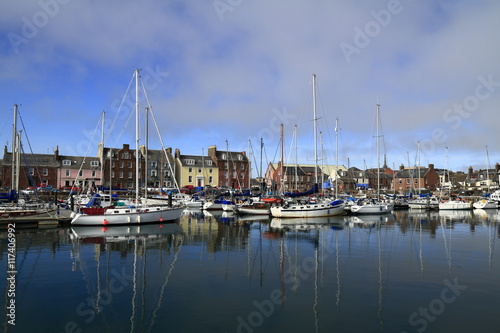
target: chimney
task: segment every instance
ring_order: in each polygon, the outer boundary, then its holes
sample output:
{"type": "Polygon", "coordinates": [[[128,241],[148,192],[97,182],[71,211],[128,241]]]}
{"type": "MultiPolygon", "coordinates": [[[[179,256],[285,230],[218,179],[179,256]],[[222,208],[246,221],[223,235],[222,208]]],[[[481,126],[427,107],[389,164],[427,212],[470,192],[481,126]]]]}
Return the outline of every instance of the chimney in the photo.
{"type": "Polygon", "coordinates": [[[497,174],[500,170],[500,164],[497,162],[495,165],[495,171],[497,174]]]}
{"type": "Polygon", "coordinates": [[[473,173],[473,169],[472,166],[469,166],[468,171],[468,176],[471,177],[473,173]]]}
{"type": "Polygon", "coordinates": [[[166,152],[171,155],[172,153],[172,149],[173,148],[169,147],[167,149],[166,147],[166,152]]]}
{"type": "Polygon", "coordinates": [[[216,152],[217,150],[216,145],[212,145],[214,146],[209,146],[208,151],[208,155],[212,157],[216,157],[216,152]]]}
{"type": "Polygon", "coordinates": [[[59,158],[59,149],[57,144],[56,147],[54,151],[55,160],[58,160],[59,158]]]}
{"type": "Polygon", "coordinates": [[[434,170],[434,164],[429,164],[428,167],[430,170],[434,170]]]}
{"type": "Polygon", "coordinates": [[[180,149],[176,148],[175,151],[175,158],[180,158],[180,149]]]}
{"type": "Polygon", "coordinates": [[[402,163],[399,167],[400,172],[402,170],[404,170],[404,166],[402,163]]]}

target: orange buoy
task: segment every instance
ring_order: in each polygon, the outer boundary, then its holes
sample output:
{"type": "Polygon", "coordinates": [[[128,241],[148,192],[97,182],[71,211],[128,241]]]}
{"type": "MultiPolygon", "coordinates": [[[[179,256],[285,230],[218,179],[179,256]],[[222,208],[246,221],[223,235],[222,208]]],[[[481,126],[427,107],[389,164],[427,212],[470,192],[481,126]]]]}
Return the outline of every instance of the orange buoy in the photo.
{"type": "Polygon", "coordinates": [[[108,223],[108,222],[105,218],[103,221],[104,226],[105,225],[109,224],[108,223]]]}

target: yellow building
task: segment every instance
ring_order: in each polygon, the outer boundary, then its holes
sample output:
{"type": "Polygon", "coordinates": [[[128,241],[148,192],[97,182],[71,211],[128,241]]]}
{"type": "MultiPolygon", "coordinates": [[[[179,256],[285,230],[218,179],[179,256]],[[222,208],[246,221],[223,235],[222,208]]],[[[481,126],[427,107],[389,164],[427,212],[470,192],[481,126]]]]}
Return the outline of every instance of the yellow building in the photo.
{"type": "Polygon", "coordinates": [[[192,186],[195,187],[205,187],[209,186],[214,187],[218,186],[219,176],[218,178],[219,172],[217,165],[210,156],[185,155],[181,155],[180,150],[176,148],[175,153],[175,160],[176,166],[175,170],[176,174],[176,178],[180,187],[192,186]]]}

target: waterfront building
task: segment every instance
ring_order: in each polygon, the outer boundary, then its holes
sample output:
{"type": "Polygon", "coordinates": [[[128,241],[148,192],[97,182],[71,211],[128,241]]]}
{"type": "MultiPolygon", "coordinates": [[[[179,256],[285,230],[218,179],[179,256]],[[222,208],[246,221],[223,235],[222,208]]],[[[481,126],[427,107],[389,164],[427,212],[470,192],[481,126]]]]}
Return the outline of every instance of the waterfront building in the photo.
{"type": "Polygon", "coordinates": [[[235,189],[242,188],[250,188],[250,162],[245,151],[239,152],[230,151],[226,150],[222,151],[217,150],[217,146],[213,145],[208,148],[208,154],[214,162],[218,169],[218,188],[223,186],[235,189]]]}
{"type": "MultiPolygon", "coordinates": [[[[57,146],[52,154],[24,154],[21,158],[21,164],[19,167],[19,189],[23,189],[29,187],[39,187],[56,189],[66,187],[76,186],[80,187],[97,185],[100,180],[100,166],[98,158],[86,158],[79,156],[59,155],[59,150],[57,146]]],[[[1,165],[1,186],[5,188],[10,188],[12,181],[12,153],[7,151],[5,146],[3,159],[1,165]]]]}
{"type": "MultiPolygon", "coordinates": [[[[268,189],[273,192],[279,191],[280,192],[305,192],[312,188],[315,183],[315,170],[314,165],[298,164],[283,164],[283,168],[280,161],[277,163],[269,163],[265,175],[265,181],[268,189]]],[[[319,183],[324,178],[320,167],[317,168],[319,183]]]]}
{"type": "Polygon", "coordinates": [[[191,155],[182,155],[179,149],[175,149],[175,161],[176,169],[175,176],[180,187],[204,187],[208,186],[215,187],[219,185],[219,171],[217,165],[211,156],[191,155]]]}
{"type": "Polygon", "coordinates": [[[439,176],[437,172],[434,168],[434,164],[429,164],[427,168],[425,167],[417,167],[405,168],[402,164],[399,169],[394,176],[394,190],[402,194],[405,193],[409,193],[411,189],[413,193],[424,190],[434,192],[432,191],[436,191],[439,186],[439,176]]]}

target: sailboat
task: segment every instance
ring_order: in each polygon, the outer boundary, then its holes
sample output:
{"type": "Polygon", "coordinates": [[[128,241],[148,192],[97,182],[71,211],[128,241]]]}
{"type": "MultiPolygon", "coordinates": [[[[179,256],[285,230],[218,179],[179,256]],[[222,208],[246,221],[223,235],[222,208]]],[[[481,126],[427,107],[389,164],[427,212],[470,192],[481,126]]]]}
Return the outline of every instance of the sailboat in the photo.
{"type": "Polygon", "coordinates": [[[2,204],[0,206],[0,219],[12,219],[28,217],[54,217],[57,209],[56,205],[38,200],[33,201],[28,198],[23,199],[19,197],[19,186],[20,182],[19,179],[21,172],[21,153],[22,149],[21,138],[21,131],[18,132],[17,128],[18,110],[18,105],[14,103],[14,111],[13,132],[12,143],[11,166],[11,182],[10,191],[7,196],[8,203],[2,204]]]}
{"type": "Polygon", "coordinates": [[[184,207],[171,207],[163,205],[151,206],[140,204],[139,195],[139,156],[141,155],[139,147],[139,69],[134,70],[136,88],[136,103],[135,107],[136,119],[136,150],[135,155],[136,159],[135,206],[130,205],[128,206],[94,207],[89,207],[83,208],[77,213],[72,214],[72,218],[71,225],[121,225],[151,223],[157,223],[174,220],[180,217],[184,207]]]}
{"type": "MultiPolygon", "coordinates": [[[[303,203],[289,203],[283,206],[274,206],[270,208],[271,214],[273,217],[294,218],[323,217],[328,216],[343,215],[345,203],[341,200],[335,200],[331,202],[320,202],[301,204],[303,203]]],[[[316,112],[316,76],[314,73],[312,77],[313,93],[314,131],[315,171],[315,188],[317,188],[318,180],[318,176],[317,172],[318,168],[317,163],[317,137],[316,123],[317,119],[316,112]]]]}
{"type": "Polygon", "coordinates": [[[377,200],[373,199],[369,200],[361,200],[351,206],[351,212],[357,214],[381,214],[390,213],[394,208],[394,203],[382,203],[380,200],[380,141],[379,131],[380,123],[380,112],[379,107],[381,106],[377,103],[376,113],[377,149],[377,159],[378,163],[377,168],[377,200]]]}
{"type": "MultiPolygon", "coordinates": [[[[494,209],[498,208],[498,203],[495,199],[488,198],[484,198],[480,199],[473,203],[473,207],[476,209],[494,209]]],[[[490,190],[489,167],[489,158],[488,153],[487,146],[485,147],[486,159],[486,170],[487,174],[486,181],[488,185],[488,191],[486,194],[489,198],[490,194],[490,190]]]]}
{"type": "MultiPolygon", "coordinates": [[[[439,204],[439,210],[467,210],[472,209],[472,207],[471,203],[464,200],[458,199],[456,199],[452,200],[451,198],[448,200],[442,200],[439,204]]],[[[448,160],[448,147],[446,147],[446,168],[448,175],[448,179],[449,177],[448,160]]]]}

